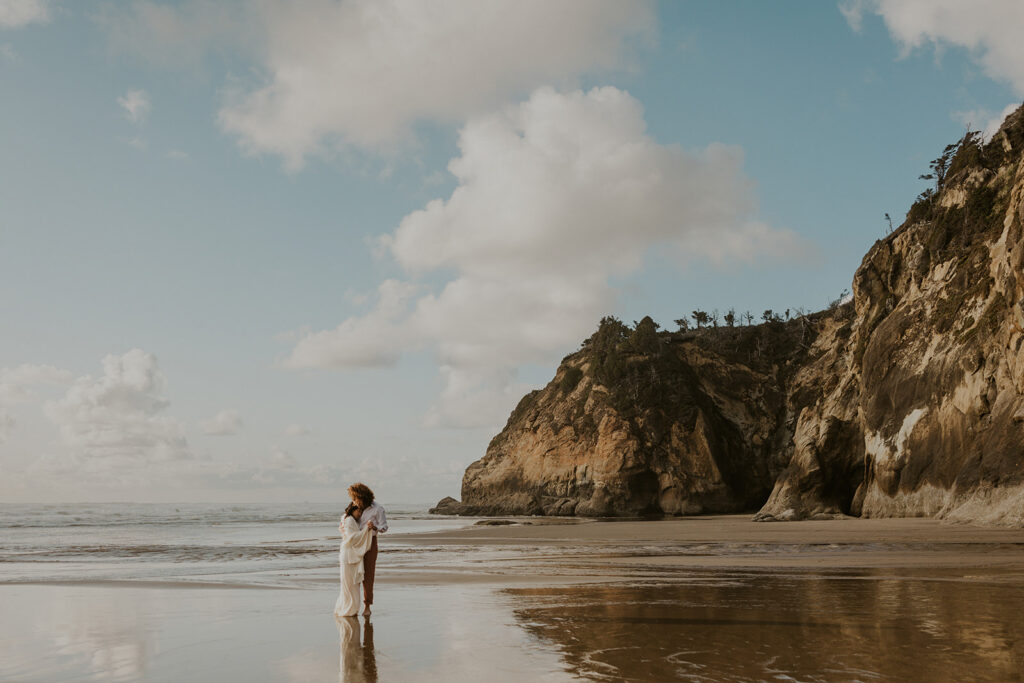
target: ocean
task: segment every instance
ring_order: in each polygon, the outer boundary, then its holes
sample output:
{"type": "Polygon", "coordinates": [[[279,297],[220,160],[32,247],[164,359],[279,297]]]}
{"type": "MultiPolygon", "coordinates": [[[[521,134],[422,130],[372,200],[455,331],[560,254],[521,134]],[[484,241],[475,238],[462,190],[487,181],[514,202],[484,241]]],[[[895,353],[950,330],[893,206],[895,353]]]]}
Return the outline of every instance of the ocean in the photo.
{"type": "MultiPolygon", "coordinates": [[[[190,582],[258,586],[298,587],[312,580],[337,579],[339,534],[337,529],[343,506],[336,504],[164,504],[110,503],[102,504],[0,504],[0,584],[118,581],[190,582]]],[[[389,566],[416,565],[416,556],[431,550],[421,544],[409,547],[400,540],[406,534],[449,530],[471,525],[475,519],[428,516],[426,505],[387,505],[389,528],[381,553],[387,553],[389,566]]]]}

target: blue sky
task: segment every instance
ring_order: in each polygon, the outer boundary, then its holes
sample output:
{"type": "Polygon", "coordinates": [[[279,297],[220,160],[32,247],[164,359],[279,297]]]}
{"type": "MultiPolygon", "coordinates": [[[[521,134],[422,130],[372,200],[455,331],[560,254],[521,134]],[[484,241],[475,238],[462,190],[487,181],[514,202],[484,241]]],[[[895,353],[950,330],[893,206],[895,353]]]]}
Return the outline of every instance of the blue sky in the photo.
{"type": "Polygon", "coordinates": [[[86,3],[0,0],[0,313],[0,500],[332,500],[351,479],[369,482],[383,500],[427,502],[457,493],[463,467],[480,456],[524,391],[543,385],[605,313],[631,321],[648,314],[665,325],[694,309],[820,309],[847,287],[865,251],[885,232],[884,212],[898,222],[920,189],[928,161],[965,129],[991,126],[1024,92],[1024,56],[1015,36],[1024,19],[1017,2],[989,2],[985,11],[923,0],[846,2],[482,3],[244,2],[207,1],[86,3]]]}

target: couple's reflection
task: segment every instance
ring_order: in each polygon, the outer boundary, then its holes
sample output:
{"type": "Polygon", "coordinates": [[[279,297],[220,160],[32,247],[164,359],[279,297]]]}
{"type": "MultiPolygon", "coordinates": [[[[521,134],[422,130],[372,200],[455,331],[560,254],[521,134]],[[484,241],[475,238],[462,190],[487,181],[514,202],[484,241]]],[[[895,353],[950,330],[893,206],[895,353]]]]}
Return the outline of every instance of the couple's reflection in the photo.
{"type": "Polygon", "coordinates": [[[362,623],[362,638],[360,638],[360,620],[356,617],[336,617],[339,632],[340,645],[339,681],[346,683],[376,683],[378,679],[373,639],[373,626],[368,618],[362,623]]]}

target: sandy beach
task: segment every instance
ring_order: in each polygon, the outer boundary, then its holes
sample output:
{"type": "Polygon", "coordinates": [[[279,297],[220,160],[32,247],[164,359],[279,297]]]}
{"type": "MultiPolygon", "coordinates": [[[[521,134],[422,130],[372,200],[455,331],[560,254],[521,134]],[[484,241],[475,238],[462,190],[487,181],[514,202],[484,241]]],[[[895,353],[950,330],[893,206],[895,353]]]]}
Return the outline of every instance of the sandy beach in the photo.
{"type": "Polygon", "coordinates": [[[538,566],[528,573],[543,573],[546,565],[558,569],[551,574],[560,576],[569,556],[583,575],[635,570],[639,568],[684,569],[703,567],[784,568],[879,568],[892,567],[973,568],[991,570],[1024,570],[1024,530],[947,524],[931,519],[848,519],[776,523],[751,522],[748,514],[669,519],[658,521],[599,521],[526,519],[509,526],[480,526],[407,538],[410,545],[442,543],[450,547],[534,547],[538,551],[526,564],[538,566]]]}
{"type": "Polygon", "coordinates": [[[147,579],[14,581],[0,585],[0,679],[23,681],[94,680],[399,680],[777,680],[1019,680],[1024,667],[1024,628],[1017,617],[1024,606],[1024,530],[955,526],[927,519],[845,520],[762,524],[740,515],[651,521],[516,519],[509,526],[474,525],[439,531],[390,534],[382,544],[377,605],[372,618],[335,621],[331,613],[338,577],[329,553],[311,567],[147,579]]]}

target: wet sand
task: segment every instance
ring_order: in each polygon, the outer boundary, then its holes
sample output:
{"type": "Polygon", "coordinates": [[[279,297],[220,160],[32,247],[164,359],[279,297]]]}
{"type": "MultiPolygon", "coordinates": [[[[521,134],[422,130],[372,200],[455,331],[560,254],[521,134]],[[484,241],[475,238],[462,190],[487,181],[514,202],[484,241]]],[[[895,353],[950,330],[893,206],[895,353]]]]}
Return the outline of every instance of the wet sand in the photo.
{"type": "Polygon", "coordinates": [[[954,526],[926,519],[848,520],[755,524],[743,515],[658,521],[517,520],[516,525],[471,527],[454,531],[388,535],[381,543],[376,610],[372,618],[335,621],[330,611],[337,590],[335,569],[288,573],[275,589],[237,577],[197,577],[190,581],[92,582],[0,585],[0,680],[84,680],[469,680],[658,680],[735,681],[1022,680],[1024,657],[1024,530],[954,526]]]}
{"type": "Polygon", "coordinates": [[[619,541],[663,543],[725,542],[740,543],[873,543],[884,544],[918,542],[939,544],[958,543],[1024,543],[1024,529],[952,524],[929,518],[871,519],[847,518],[831,520],[788,522],[752,522],[749,515],[719,515],[653,520],[595,520],[564,518],[506,518],[514,524],[497,526],[476,525],[450,531],[442,531],[414,535],[419,540],[443,539],[447,542],[489,542],[519,543],[524,541],[561,543],[568,540],[605,543],[619,541]]]}
{"type": "Polygon", "coordinates": [[[1024,530],[947,524],[933,519],[849,519],[776,523],[754,523],[745,514],[645,521],[524,520],[516,526],[480,526],[407,538],[407,544],[441,545],[466,551],[508,548],[509,552],[497,562],[475,568],[480,572],[508,574],[511,569],[518,578],[542,576],[565,578],[567,566],[574,568],[578,579],[616,578],[628,580],[639,572],[671,575],[672,571],[705,568],[791,569],[888,568],[958,568],[1008,576],[1020,572],[1024,578],[1024,530]],[[530,548],[527,557],[511,551],[516,548],[530,548]]]}

